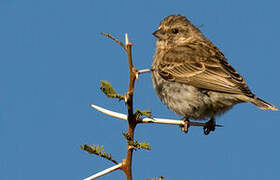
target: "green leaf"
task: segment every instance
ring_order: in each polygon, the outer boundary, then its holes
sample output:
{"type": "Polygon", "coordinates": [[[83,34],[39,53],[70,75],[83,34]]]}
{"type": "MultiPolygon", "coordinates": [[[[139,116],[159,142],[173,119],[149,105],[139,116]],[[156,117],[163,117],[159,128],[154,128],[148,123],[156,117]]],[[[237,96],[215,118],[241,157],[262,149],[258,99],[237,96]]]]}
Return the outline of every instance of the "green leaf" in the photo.
{"type": "Polygon", "coordinates": [[[124,96],[120,94],[117,94],[116,92],[110,83],[110,82],[102,80],[101,82],[101,86],[100,88],[107,97],[112,98],[118,98],[119,100],[123,100],[124,98],[124,96]]]}
{"type": "Polygon", "coordinates": [[[107,154],[105,151],[103,146],[101,145],[102,146],[97,145],[93,145],[93,146],[85,144],[86,145],[80,146],[80,149],[87,151],[90,154],[94,154],[101,157],[106,159],[116,164],[118,164],[118,162],[113,159],[111,155],[112,154],[107,154]]]}
{"type": "Polygon", "coordinates": [[[151,150],[151,145],[150,147],[149,143],[145,142],[139,142],[136,140],[133,141],[132,138],[128,135],[129,134],[124,132],[122,133],[123,135],[127,141],[128,145],[132,146],[134,149],[142,149],[151,150]]]}
{"type": "Polygon", "coordinates": [[[145,116],[150,118],[152,115],[151,111],[150,110],[146,110],[142,111],[138,109],[137,108],[135,113],[136,119],[138,119],[142,117],[140,116],[145,116]]]}
{"type": "Polygon", "coordinates": [[[124,132],[122,133],[126,140],[131,141],[132,138],[130,137],[128,133],[124,132]]]}
{"type": "Polygon", "coordinates": [[[141,142],[142,143],[139,143],[141,148],[143,148],[141,149],[151,150],[151,147],[149,143],[145,142],[141,142]]]}

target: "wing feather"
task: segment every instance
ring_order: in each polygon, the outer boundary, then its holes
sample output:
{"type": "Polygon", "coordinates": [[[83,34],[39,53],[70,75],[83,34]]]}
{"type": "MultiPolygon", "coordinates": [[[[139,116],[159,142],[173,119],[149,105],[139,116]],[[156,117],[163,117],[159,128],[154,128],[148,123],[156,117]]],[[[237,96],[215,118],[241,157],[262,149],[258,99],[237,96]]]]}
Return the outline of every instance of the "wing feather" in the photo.
{"type": "Polygon", "coordinates": [[[187,45],[178,47],[171,49],[164,55],[159,64],[158,69],[160,75],[165,79],[170,81],[174,81],[187,84],[192,85],[198,88],[226,93],[237,94],[243,94],[250,97],[254,96],[249,89],[246,84],[244,80],[238,73],[226,60],[222,53],[215,47],[213,53],[213,48],[209,48],[209,47],[202,44],[189,44],[187,45]],[[204,53],[197,53],[202,52],[204,53]]]}

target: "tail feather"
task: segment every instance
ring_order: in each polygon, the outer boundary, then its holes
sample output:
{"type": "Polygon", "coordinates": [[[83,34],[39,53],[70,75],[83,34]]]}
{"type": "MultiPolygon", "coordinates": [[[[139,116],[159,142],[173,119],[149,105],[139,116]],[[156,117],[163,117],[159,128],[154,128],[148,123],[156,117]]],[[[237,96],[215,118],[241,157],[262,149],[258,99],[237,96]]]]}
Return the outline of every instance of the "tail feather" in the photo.
{"type": "Polygon", "coordinates": [[[278,109],[277,107],[257,97],[253,98],[252,98],[250,102],[251,103],[264,110],[272,110],[277,111],[278,109]]]}

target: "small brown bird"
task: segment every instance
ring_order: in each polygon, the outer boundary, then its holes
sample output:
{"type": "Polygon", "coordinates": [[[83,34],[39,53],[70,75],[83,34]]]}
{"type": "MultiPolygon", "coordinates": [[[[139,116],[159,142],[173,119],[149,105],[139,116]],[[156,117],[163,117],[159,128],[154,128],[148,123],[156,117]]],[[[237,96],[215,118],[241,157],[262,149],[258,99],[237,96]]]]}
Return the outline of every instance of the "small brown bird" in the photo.
{"type": "MultiPolygon", "coordinates": [[[[249,102],[264,110],[278,110],[278,108],[270,104],[259,98],[250,91],[244,80],[239,74],[227,61],[223,54],[212,42],[205,38],[203,34],[185,17],[180,15],[170,15],[163,20],[153,35],[157,37],[156,46],[156,51],[154,56],[152,77],[155,90],[160,99],[166,104],[169,109],[180,115],[184,116],[184,120],[189,121],[189,119],[200,120],[211,119],[203,125],[205,134],[215,130],[215,116],[220,115],[230,109],[233,105],[244,102],[249,102]]],[[[188,126],[182,128],[187,133],[188,126]]]]}

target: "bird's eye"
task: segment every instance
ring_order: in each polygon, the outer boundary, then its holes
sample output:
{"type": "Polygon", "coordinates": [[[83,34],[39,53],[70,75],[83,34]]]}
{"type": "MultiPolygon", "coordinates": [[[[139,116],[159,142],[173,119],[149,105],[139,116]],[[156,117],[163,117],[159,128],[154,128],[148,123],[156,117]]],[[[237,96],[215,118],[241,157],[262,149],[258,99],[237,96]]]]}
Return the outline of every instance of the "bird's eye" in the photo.
{"type": "Polygon", "coordinates": [[[180,31],[176,28],[174,29],[172,29],[172,33],[175,34],[176,34],[180,31]]]}

